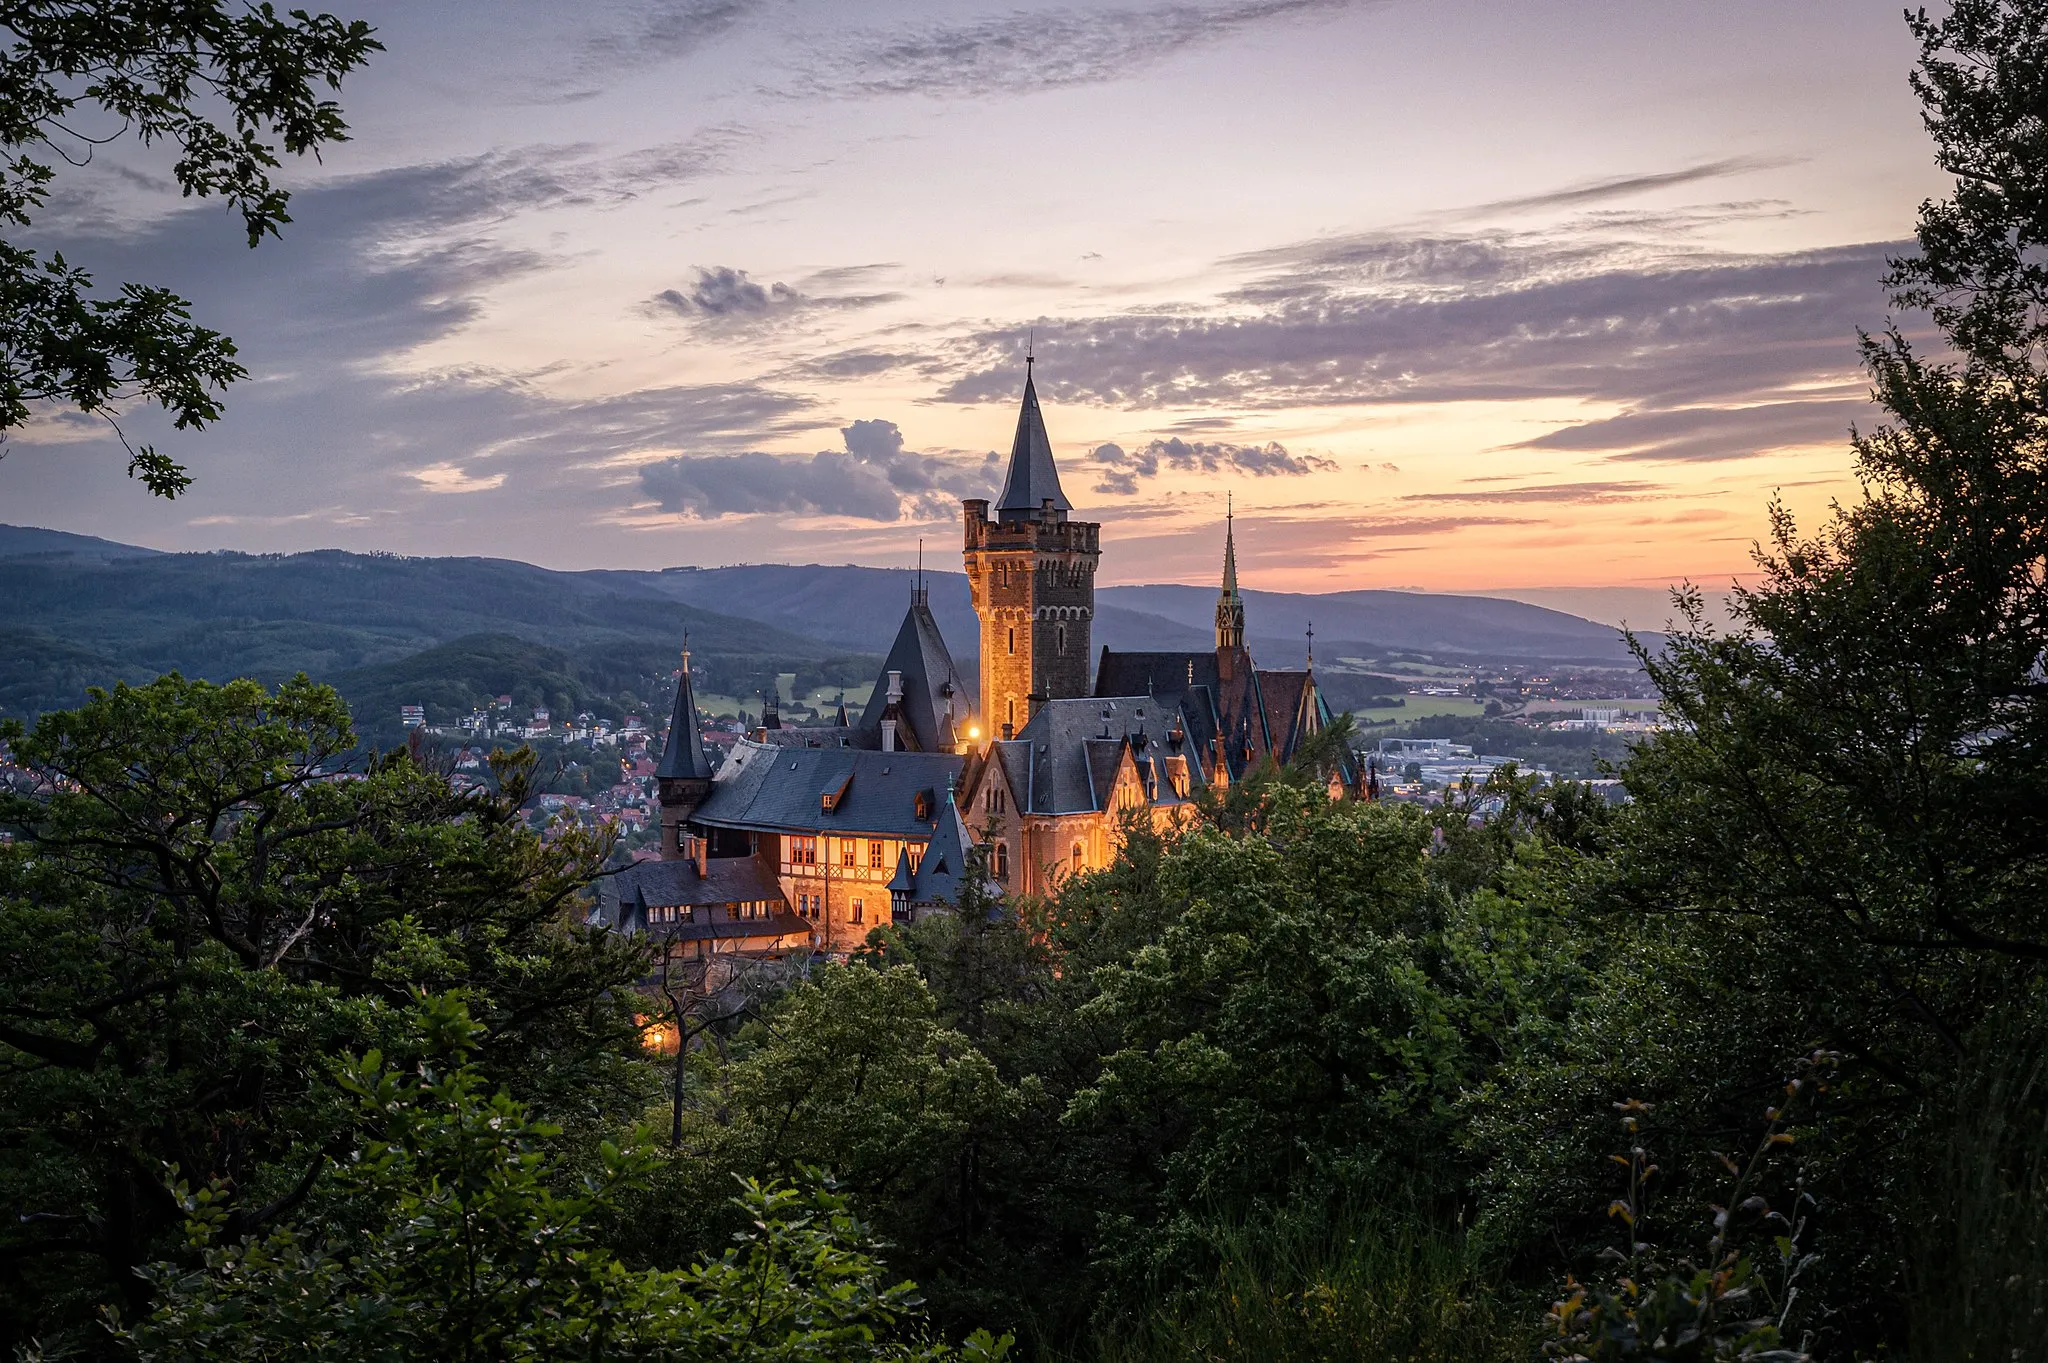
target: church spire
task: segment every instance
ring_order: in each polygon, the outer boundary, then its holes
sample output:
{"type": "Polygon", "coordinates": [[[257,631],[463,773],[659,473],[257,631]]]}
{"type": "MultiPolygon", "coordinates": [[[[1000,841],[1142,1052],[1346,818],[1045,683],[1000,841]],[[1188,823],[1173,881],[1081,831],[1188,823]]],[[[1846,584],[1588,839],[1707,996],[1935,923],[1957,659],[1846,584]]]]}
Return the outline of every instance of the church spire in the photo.
{"type": "Polygon", "coordinates": [[[1227,502],[1226,525],[1226,544],[1222,585],[1216,608],[1216,646],[1219,652],[1237,652],[1244,647],[1245,614],[1244,603],[1237,590],[1237,571],[1234,543],[1234,503],[1227,502]]]}
{"type": "Polygon", "coordinates": [[[1007,477],[995,508],[999,522],[1036,518],[1048,500],[1055,511],[1064,513],[1073,509],[1061,487],[1035,389],[1032,371],[1033,359],[1028,357],[1026,382],[1007,477]]]}

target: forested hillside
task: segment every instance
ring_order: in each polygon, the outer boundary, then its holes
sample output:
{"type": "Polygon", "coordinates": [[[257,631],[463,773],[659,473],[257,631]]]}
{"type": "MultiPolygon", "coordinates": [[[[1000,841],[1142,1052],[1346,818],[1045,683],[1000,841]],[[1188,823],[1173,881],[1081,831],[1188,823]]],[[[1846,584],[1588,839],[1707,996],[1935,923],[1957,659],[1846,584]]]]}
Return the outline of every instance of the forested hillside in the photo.
{"type": "Polygon", "coordinates": [[[857,685],[871,680],[887,635],[872,643],[873,654],[842,649],[746,619],[685,603],[632,582],[558,573],[503,559],[414,559],[327,551],[293,555],[115,553],[10,532],[0,550],[0,711],[20,715],[78,702],[88,685],[141,680],[169,671],[215,680],[248,676],[271,684],[300,672],[340,685],[375,734],[394,738],[400,701],[428,704],[437,720],[452,720],[483,698],[504,694],[571,714],[592,707],[615,717],[622,708],[664,707],[685,631],[705,688],[752,696],[772,685],[776,673],[796,673],[808,685],[857,685]]]}

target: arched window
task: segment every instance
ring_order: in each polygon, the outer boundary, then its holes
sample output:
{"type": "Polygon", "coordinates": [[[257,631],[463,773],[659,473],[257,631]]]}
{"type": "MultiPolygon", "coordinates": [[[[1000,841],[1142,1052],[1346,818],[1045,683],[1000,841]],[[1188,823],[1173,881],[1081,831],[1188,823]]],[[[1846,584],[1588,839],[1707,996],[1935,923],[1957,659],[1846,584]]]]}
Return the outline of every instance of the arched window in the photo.
{"type": "Polygon", "coordinates": [[[1071,867],[1074,872],[1080,871],[1083,865],[1084,851],[1081,842],[1076,842],[1072,845],[1071,854],[1071,867]]]}
{"type": "Polygon", "coordinates": [[[1057,628],[1057,651],[1060,656],[1065,656],[1067,649],[1067,626],[1062,622],[1057,628]]]}
{"type": "Polygon", "coordinates": [[[1016,635],[1015,627],[1010,627],[1007,632],[1007,642],[1008,652],[1014,656],[1015,651],[1016,635]]]}
{"type": "Polygon", "coordinates": [[[1009,871],[1009,861],[1007,843],[998,839],[993,845],[993,858],[992,865],[994,878],[1006,883],[1009,871]]]}

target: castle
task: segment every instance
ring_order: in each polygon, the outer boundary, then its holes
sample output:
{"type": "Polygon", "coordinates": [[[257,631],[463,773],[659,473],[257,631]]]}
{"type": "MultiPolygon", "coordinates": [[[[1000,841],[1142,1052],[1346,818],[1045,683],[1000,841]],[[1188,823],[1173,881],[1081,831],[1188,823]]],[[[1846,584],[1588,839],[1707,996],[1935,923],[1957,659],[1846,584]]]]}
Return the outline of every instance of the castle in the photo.
{"type": "MultiPolygon", "coordinates": [[[[1332,720],[1309,665],[1298,671],[1258,668],[1245,645],[1245,604],[1238,590],[1233,520],[1227,516],[1213,649],[1184,653],[1093,650],[1095,576],[1102,555],[1099,524],[1071,519],[1029,364],[1006,478],[997,501],[964,501],[964,560],[980,631],[979,684],[970,691],[942,638],[923,587],[917,588],[859,721],[841,710],[832,726],[782,727],[772,711],[714,772],[701,737],[686,649],[658,778],[662,856],[605,879],[592,921],[665,939],[686,953],[816,951],[839,956],[860,946],[874,926],[955,902],[977,845],[994,891],[1043,894],[1066,876],[1109,864],[1122,821],[1135,817],[1170,826],[1206,789],[1228,786],[1265,761],[1284,762],[1332,720]]],[[[1330,781],[1333,796],[1364,791],[1346,753],[1330,781]]]]}

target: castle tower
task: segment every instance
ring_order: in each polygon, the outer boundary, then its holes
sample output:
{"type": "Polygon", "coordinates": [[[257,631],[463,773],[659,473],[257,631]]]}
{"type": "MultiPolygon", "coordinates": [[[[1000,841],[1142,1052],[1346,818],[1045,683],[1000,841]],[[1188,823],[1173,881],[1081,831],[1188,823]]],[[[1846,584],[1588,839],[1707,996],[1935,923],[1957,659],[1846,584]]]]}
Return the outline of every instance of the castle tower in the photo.
{"type": "Polygon", "coordinates": [[[685,845],[684,827],[711,792],[713,773],[704,748],[694,700],[686,638],[678,680],[674,709],[663,755],[656,772],[661,831],[661,857],[666,861],[692,856],[692,849],[685,845]]]}
{"type": "Polygon", "coordinates": [[[1061,489],[1027,357],[1027,380],[1006,481],[993,511],[985,498],[964,501],[965,563],[974,607],[981,624],[980,705],[991,737],[1009,738],[1025,726],[1040,701],[1088,695],[1090,684],[1094,576],[1100,556],[1098,524],[1067,520],[1071,505],[1061,489]]]}

